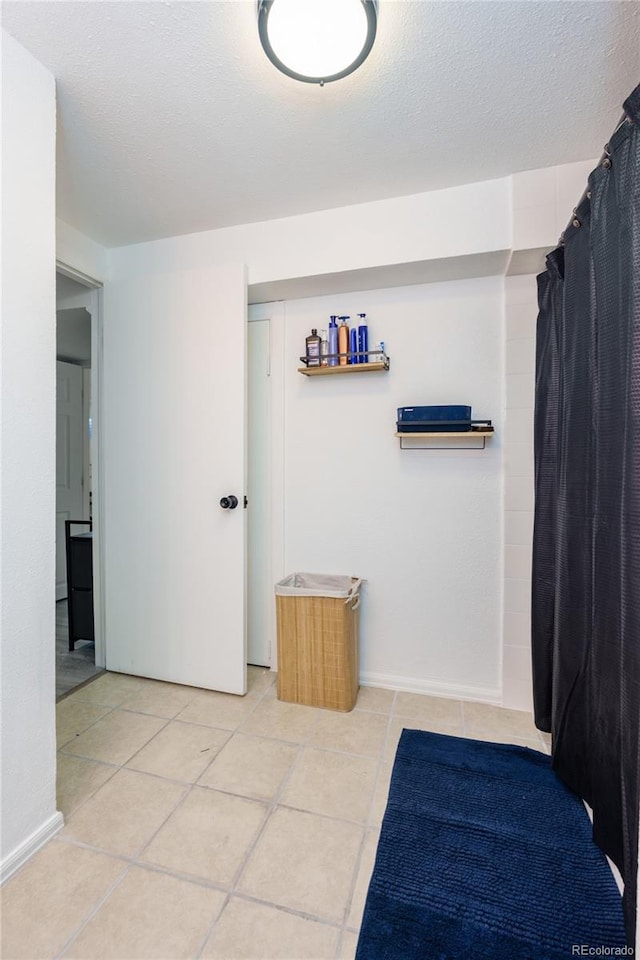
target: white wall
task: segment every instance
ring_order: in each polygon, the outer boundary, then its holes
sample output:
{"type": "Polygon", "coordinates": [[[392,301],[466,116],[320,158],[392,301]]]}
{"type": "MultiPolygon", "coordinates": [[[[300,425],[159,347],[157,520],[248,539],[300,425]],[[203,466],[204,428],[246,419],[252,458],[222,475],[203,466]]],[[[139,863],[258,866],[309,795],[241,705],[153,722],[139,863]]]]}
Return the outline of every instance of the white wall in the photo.
{"type": "Polygon", "coordinates": [[[2,31],[2,237],[3,259],[1,390],[2,495],[1,510],[2,559],[0,573],[2,612],[1,660],[2,778],[1,859],[4,876],[10,872],[62,824],[55,803],[55,627],[54,606],[55,546],[55,80],[28,52],[2,31]]]}
{"type": "MultiPolygon", "coordinates": [[[[477,257],[494,257],[494,251],[515,250],[524,264],[529,259],[542,263],[541,251],[555,246],[559,222],[580,197],[591,162],[585,162],[424,194],[179,237],[111,250],[109,269],[144,275],[236,259],[246,263],[250,285],[269,285],[296,278],[324,278],[339,285],[342,276],[368,270],[368,286],[375,286],[376,269],[383,277],[389,265],[431,263],[430,279],[437,277],[438,263],[477,263],[477,257]]],[[[510,571],[517,570],[518,585],[508,585],[507,611],[502,596],[505,586],[499,564],[506,547],[502,539],[493,558],[493,534],[511,537],[517,493],[525,490],[532,453],[532,437],[520,431],[520,446],[510,451],[507,524],[502,504],[488,535],[491,568],[496,578],[491,585],[481,572],[480,536],[488,532],[475,513],[469,528],[464,570],[468,581],[487,585],[489,600],[474,623],[456,603],[449,589],[446,605],[441,596],[436,603],[436,631],[443,629],[445,605],[451,627],[446,629],[447,643],[422,644],[420,622],[434,622],[434,610],[420,611],[414,620],[400,611],[403,630],[410,623],[411,638],[406,645],[390,645],[376,608],[376,625],[368,633],[377,637],[362,661],[366,678],[393,677],[396,682],[446,692],[449,687],[473,695],[474,677],[481,696],[500,698],[504,657],[505,703],[526,708],[530,701],[525,665],[528,654],[528,632],[516,634],[512,614],[526,611],[511,609],[529,589],[530,574],[526,573],[527,539],[508,545],[524,549],[509,551],[510,571]],[[519,566],[512,567],[514,553],[519,555],[519,566]],[[503,619],[508,631],[502,641],[503,619]]],[[[506,356],[511,371],[524,361],[533,344],[530,335],[514,337],[529,343],[506,346],[503,329],[491,326],[505,312],[502,288],[488,298],[492,305],[485,318],[495,354],[488,362],[495,378],[490,411],[480,409],[480,385],[467,378],[459,385],[473,384],[478,396],[469,398],[479,413],[495,419],[498,433],[479,470],[492,469],[503,437],[500,429],[506,356]]],[[[304,466],[315,463],[315,453],[306,459],[287,461],[287,511],[295,520],[286,558],[287,570],[313,561],[333,567],[336,553],[334,545],[324,538],[305,563],[308,547],[295,526],[309,506],[308,488],[317,485],[317,474],[304,466]]],[[[411,492],[423,477],[422,459],[427,458],[428,477],[446,487],[448,480],[446,464],[452,462],[451,489],[464,482],[462,469],[475,454],[459,453],[449,458],[436,453],[405,452],[400,459],[389,426],[375,440],[376,450],[381,443],[392,446],[395,468],[401,481],[406,471],[411,492]]],[[[357,404],[363,388],[349,379],[338,386],[324,379],[306,381],[294,372],[295,359],[289,360],[286,377],[287,430],[294,421],[298,394],[332,385],[330,396],[350,398],[357,404]]],[[[415,396],[390,396],[391,384],[406,381],[407,389],[424,388],[418,358],[407,352],[409,366],[397,381],[396,362],[405,363],[400,353],[385,384],[368,387],[365,395],[384,396],[387,422],[392,425],[394,406],[417,401],[415,396]]],[[[437,317],[416,308],[414,336],[419,339],[428,332],[431,342],[449,334],[444,311],[437,317]]],[[[389,536],[394,544],[407,539],[410,557],[422,548],[413,546],[413,527],[405,521],[401,538],[391,519],[384,520],[375,542],[382,554],[389,536]]],[[[468,302],[461,292],[485,281],[465,281],[469,286],[450,284],[425,285],[420,296],[426,298],[455,290],[448,303],[468,302]]],[[[451,529],[438,514],[430,517],[432,540],[449,548],[451,529]]],[[[344,544],[344,563],[370,556],[357,534],[344,544]],[[361,552],[353,557],[356,542],[361,552]]],[[[352,489],[364,478],[360,459],[349,473],[333,478],[352,489]]],[[[342,293],[338,309],[335,297],[325,298],[324,316],[363,298],[342,293]]],[[[411,288],[399,287],[375,294],[382,302],[399,303],[411,288]]],[[[311,327],[310,313],[322,299],[295,301],[307,327],[311,327]]],[[[479,478],[480,486],[490,484],[492,497],[503,481],[502,465],[495,476],[479,478]]],[[[426,347],[435,378],[443,371],[437,359],[426,347]]],[[[452,311],[466,323],[474,312],[456,308],[452,311]]],[[[378,594],[369,586],[369,609],[374,610],[378,594]]],[[[395,545],[394,563],[408,567],[395,545]]],[[[301,350],[302,335],[289,356],[295,358],[301,350]]],[[[319,283],[309,282],[305,294],[318,289],[319,283]]],[[[413,585],[424,584],[425,566],[413,585]]],[[[369,452],[362,462],[376,470],[369,452]]],[[[482,352],[484,342],[479,333],[475,347],[482,352]]],[[[456,549],[445,555],[448,562],[457,558],[456,549]]],[[[512,391],[509,401],[512,407],[519,401],[512,391]]],[[[510,386],[515,379],[523,375],[509,372],[510,386]]],[[[435,393],[432,402],[442,401],[442,393],[435,393]]],[[[290,440],[294,452],[301,438],[290,440]]],[[[314,414],[319,417],[326,408],[321,405],[314,414]]],[[[476,333],[486,324],[477,319],[476,333]]],[[[390,310],[395,323],[400,310],[390,310]]],[[[521,615],[518,629],[525,630],[521,615]]],[[[519,417],[513,409],[511,423],[519,417]]],[[[481,606],[473,602],[474,615],[481,606]]],[[[394,339],[386,332],[390,346],[394,339]]]]}
{"type": "MultiPolygon", "coordinates": [[[[306,381],[294,371],[304,335],[293,335],[286,375],[287,426],[293,450],[308,434],[305,426],[297,439],[294,416],[299,391],[314,389],[325,400],[313,409],[316,418],[328,415],[327,398],[351,397],[364,422],[367,416],[362,398],[377,397],[368,450],[341,471],[333,459],[331,485],[360,491],[361,509],[381,514],[373,540],[358,535],[356,521],[339,541],[323,538],[301,542],[298,527],[309,506],[309,490],[314,489],[324,504],[315,447],[309,457],[286,460],[286,508],[291,518],[286,569],[360,567],[365,560],[371,600],[363,618],[363,635],[368,637],[362,668],[368,682],[390,683],[437,692],[499,700],[501,665],[501,417],[503,381],[502,285],[495,279],[421,287],[419,295],[405,287],[367,295],[364,311],[375,305],[389,342],[392,323],[400,332],[392,374],[369,383],[306,381]],[[432,402],[443,402],[443,391],[474,392],[471,401],[480,413],[495,418],[498,427],[493,449],[483,454],[463,452],[445,456],[435,452],[402,452],[393,436],[396,406],[418,401],[415,394],[426,387],[432,402]],[[469,601],[451,603],[451,592],[441,593],[444,580],[436,555],[445,543],[445,563],[459,564],[469,601]],[[426,476],[431,477],[433,501],[386,508],[385,502],[396,480],[409,498],[419,500],[426,476]],[[463,509],[466,526],[462,548],[463,520],[440,510],[438,498],[454,490],[476,507],[463,509]],[[440,570],[428,610],[423,601],[425,575],[440,570]],[[423,343],[431,377],[445,376],[425,385],[425,364],[412,342],[423,343]],[[415,511],[424,512],[425,538],[415,536],[415,511]],[[379,464],[385,465],[376,485],[368,485],[379,464]],[[416,563],[406,584],[399,585],[414,558],[416,563]],[[383,585],[393,561],[392,587],[383,585]],[[442,355],[430,351],[436,342],[442,355]],[[424,303],[432,303],[427,317],[424,303]],[[378,553],[372,560],[371,543],[378,553]]],[[[265,284],[298,277],[316,277],[404,263],[429,262],[474,261],[476,256],[511,248],[511,182],[505,179],[267,222],[246,225],[110,250],[109,275],[149,276],[238,259],[246,263],[249,284],[265,284]]],[[[108,295],[105,299],[105,337],[112,322],[108,295]]],[[[344,308],[363,299],[346,293],[340,298],[344,308]]],[[[302,314],[321,301],[298,301],[302,314]]],[[[128,383],[118,380],[118,395],[126,398],[128,383]]],[[[105,537],[108,543],[111,529],[107,504],[105,537]]],[[[322,315],[332,312],[327,299],[322,315]]],[[[109,401],[103,410],[108,423],[109,401]]]]}
{"type": "Polygon", "coordinates": [[[531,651],[531,568],[533,513],[533,415],[535,380],[535,339],[537,312],[537,288],[535,275],[505,277],[506,350],[505,494],[504,605],[503,705],[517,709],[532,709],[531,651]]]}
{"type": "Polygon", "coordinates": [[[366,682],[447,695],[496,700],[500,698],[502,589],[503,279],[485,278],[286,302],[285,307],[285,572],[304,571],[358,575],[366,578],[361,617],[361,678],[366,682]],[[385,340],[391,360],[390,372],[307,378],[296,372],[310,327],[326,327],[330,313],[355,315],[363,311],[369,315],[371,340],[385,340]],[[394,435],[397,406],[426,403],[469,403],[475,415],[493,418],[497,432],[484,451],[402,451],[394,435]]]}
{"type": "Polygon", "coordinates": [[[512,176],[513,215],[513,250],[521,250],[543,248],[553,249],[570,219],[572,212],[586,187],[589,174],[598,163],[597,158],[520,173],[512,176]]]}
{"type": "Polygon", "coordinates": [[[207,265],[213,263],[243,262],[247,264],[249,285],[298,277],[308,277],[388,265],[466,256],[511,248],[511,182],[508,178],[415,195],[357,205],[265,222],[244,225],[134,245],[110,251],[112,266],[145,272],[207,265]]]}

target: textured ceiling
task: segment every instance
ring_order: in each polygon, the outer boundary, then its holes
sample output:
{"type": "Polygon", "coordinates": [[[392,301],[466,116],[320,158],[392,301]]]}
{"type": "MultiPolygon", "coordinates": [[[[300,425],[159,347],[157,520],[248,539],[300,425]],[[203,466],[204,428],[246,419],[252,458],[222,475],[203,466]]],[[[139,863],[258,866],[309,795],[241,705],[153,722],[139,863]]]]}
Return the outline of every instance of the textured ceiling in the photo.
{"type": "Polygon", "coordinates": [[[640,80],[640,4],[632,2],[564,0],[515,2],[431,2],[427,0],[380,0],[378,37],[370,58],[353,76],[324,87],[297,83],[276,71],[259,48],[253,0],[218,0],[214,2],[41,2],[4,0],[2,25],[46,66],[58,79],[58,216],[100,242],[115,245],[425,191],[598,155],[620,114],[622,101],[640,80]]]}

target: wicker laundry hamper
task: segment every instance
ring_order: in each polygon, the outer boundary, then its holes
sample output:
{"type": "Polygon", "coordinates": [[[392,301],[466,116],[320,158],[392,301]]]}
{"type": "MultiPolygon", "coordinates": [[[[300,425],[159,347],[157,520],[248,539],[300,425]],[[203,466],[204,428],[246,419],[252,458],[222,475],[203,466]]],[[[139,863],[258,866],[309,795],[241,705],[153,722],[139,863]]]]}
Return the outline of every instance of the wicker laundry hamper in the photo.
{"type": "Polygon", "coordinates": [[[354,577],[295,573],[277,583],[275,588],[276,598],[278,655],[277,694],[280,700],[347,712],[355,706],[358,690],[358,611],[362,580],[354,577]]]}

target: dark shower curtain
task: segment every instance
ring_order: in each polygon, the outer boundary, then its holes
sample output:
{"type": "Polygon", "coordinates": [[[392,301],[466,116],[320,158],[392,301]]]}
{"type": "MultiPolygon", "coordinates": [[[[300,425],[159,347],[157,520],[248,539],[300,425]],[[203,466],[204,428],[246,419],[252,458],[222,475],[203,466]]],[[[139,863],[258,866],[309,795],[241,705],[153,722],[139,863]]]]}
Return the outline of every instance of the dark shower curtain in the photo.
{"type": "Polygon", "coordinates": [[[547,271],[538,278],[539,307],[536,366],[535,451],[535,506],[532,590],[532,643],[535,721],[539,729],[552,732],[553,765],[559,776],[594,808],[594,839],[619,867],[625,883],[624,903],[629,941],[634,943],[640,778],[640,85],[624,104],[627,120],[611,138],[607,156],[590,176],[587,197],[580,205],[560,247],[547,257],[547,271]]]}

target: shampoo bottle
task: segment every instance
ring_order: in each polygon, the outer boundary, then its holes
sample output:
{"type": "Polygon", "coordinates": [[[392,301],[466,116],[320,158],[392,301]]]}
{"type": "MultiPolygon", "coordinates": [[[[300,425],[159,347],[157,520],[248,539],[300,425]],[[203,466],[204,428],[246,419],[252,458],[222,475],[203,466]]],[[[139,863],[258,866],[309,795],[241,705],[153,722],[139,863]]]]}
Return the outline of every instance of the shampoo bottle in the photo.
{"type": "Polygon", "coordinates": [[[351,364],[355,364],[359,363],[358,350],[358,332],[355,326],[350,329],[350,354],[349,361],[351,364]]]}
{"type": "Polygon", "coordinates": [[[368,346],[368,329],[366,317],[366,314],[362,313],[357,315],[359,319],[358,328],[358,350],[360,354],[357,362],[364,363],[369,362],[369,357],[367,356],[368,346]]]}
{"type": "Polygon", "coordinates": [[[339,364],[340,366],[347,365],[348,360],[347,356],[349,349],[349,328],[346,322],[349,318],[348,316],[340,316],[341,323],[338,332],[339,364]]]}
{"type": "Polygon", "coordinates": [[[307,367],[315,367],[320,366],[320,359],[321,339],[317,333],[317,328],[312,328],[311,335],[306,337],[306,347],[307,367]]]}
{"type": "Polygon", "coordinates": [[[328,363],[329,366],[334,366],[338,365],[338,332],[337,317],[333,314],[330,318],[330,323],[328,333],[329,358],[328,363]]]}

